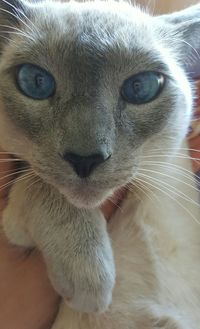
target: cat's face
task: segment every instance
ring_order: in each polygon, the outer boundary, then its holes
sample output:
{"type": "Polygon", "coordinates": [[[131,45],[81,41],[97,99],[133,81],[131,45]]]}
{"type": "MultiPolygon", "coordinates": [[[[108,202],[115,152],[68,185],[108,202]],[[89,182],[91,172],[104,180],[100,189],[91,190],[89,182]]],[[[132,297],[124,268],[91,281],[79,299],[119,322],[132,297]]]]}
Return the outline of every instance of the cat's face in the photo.
{"type": "MultiPolygon", "coordinates": [[[[115,190],[131,181],[141,167],[143,157],[150,155],[155,148],[177,148],[186,132],[191,112],[191,94],[189,84],[183,71],[176,63],[182,49],[178,45],[174,22],[167,23],[168,18],[153,18],[126,4],[110,2],[68,3],[44,2],[33,5],[23,5],[18,18],[13,17],[17,10],[2,1],[1,7],[10,13],[1,12],[1,24],[8,26],[3,28],[0,34],[2,52],[0,64],[0,142],[3,148],[18,155],[30,163],[36,173],[55,186],[66,195],[68,199],[78,207],[93,207],[99,204],[115,190]]],[[[13,1],[14,6],[21,6],[21,2],[13,1]]]]}

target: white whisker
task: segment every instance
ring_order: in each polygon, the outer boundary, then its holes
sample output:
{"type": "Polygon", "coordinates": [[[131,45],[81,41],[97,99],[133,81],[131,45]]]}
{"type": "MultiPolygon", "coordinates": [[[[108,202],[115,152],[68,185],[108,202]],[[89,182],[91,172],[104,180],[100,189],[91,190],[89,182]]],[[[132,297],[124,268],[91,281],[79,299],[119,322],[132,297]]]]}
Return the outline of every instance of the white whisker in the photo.
{"type": "MultiPolygon", "coordinates": [[[[30,27],[27,23],[26,25],[26,22],[21,19],[18,15],[16,15],[13,13],[5,9],[1,8],[0,7],[0,11],[4,12],[12,16],[18,20],[30,30],[31,30],[32,33],[34,33],[34,32],[30,27]]],[[[3,1],[5,0],[1,0],[3,1]]]]}
{"type": "Polygon", "coordinates": [[[185,40],[181,40],[181,42],[185,43],[187,45],[193,50],[197,57],[194,59],[195,61],[198,60],[199,61],[200,60],[200,56],[197,50],[197,49],[194,48],[190,43],[185,40]]]}
{"type": "Polygon", "coordinates": [[[23,159],[11,158],[4,159],[0,158],[0,162],[24,162],[24,160],[23,159]]]}
{"type": "Polygon", "coordinates": [[[31,185],[32,186],[41,180],[42,179],[38,176],[32,176],[34,177],[30,177],[29,180],[31,183],[32,179],[35,179],[31,184],[27,186],[24,192],[25,192],[30,189],[31,185]]]}
{"type": "MultiPolygon", "coordinates": [[[[15,35],[19,36],[24,37],[32,41],[35,41],[33,38],[25,33],[21,32],[11,31],[7,31],[1,30],[0,33],[5,33],[9,35],[15,35]]],[[[13,39],[12,40],[13,42],[13,39]]]]}
{"type": "Polygon", "coordinates": [[[26,16],[24,12],[20,10],[15,6],[9,2],[5,0],[0,0],[2,1],[11,7],[15,10],[16,14],[5,9],[1,8],[0,9],[1,10],[11,15],[21,22],[24,25],[33,33],[38,31],[37,30],[35,26],[31,20],[26,16]],[[35,31],[20,17],[21,15],[34,27],[35,31]]]}
{"type": "MultiPolygon", "coordinates": [[[[1,171],[0,169],[0,174],[4,174],[12,172],[14,172],[19,169],[19,168],[11,168],[13,169],[5,170],[1,171]]],[[[26,166],[24,167],[22,167],[20,166],[21,171],[22,170],[30,168],[26,166]]]]}
{"type": "Polygon", "coordinates": [[[122,208],[118,205],[120,204],[118,204],[115,202],[114,202],[112,197],[109,197],[108,200],[109,201],[122,212],[123,212],[122,208]]]}
{"type": "Polygon", "coordinates": [[[14,173],[11,173],[2,177],[0,177],[0,180],[4,180],[4,179],[15,175],[20,173],[29,172],[33,172],[32,169],[28,168],[26,169],[20,170],[22,169],[12,172],[14,173]]]}
{"type": "Polygon", "coordinates": [[[1,35],[1,39],[2,38],[9,42],[10,44],[11,42],[14,46],[18,47],[19,45],[16,41],[12,39],[5,36],[1,35]]]}
{"type": "Polygon", "coordinates": [[[0,191],[1,191],[12,185],[14,182],[17,182],[25,179],[34,175],[35,175],[33,172],[32,173],[28,173],[23,175],[23,176],[18,177],[17,179],[13,179],[7,183],[2,185],[0,185],[0,191]]]}
{"type": "Polygon", "coordinates": [[[149,179],[154,182],[157,182],[162,184],[162,187],[164,184],[165,189],[172,193],[178,197],[200,208],[200,205],[196,202],[186,195],[181,191],[167,183],[156,178],[142,173],[139,173],[139,175],[149,179]]]}
{"type": "MultiPolygon", "coordinates": [[[[141,178],[137,177],[137,180],[142,181],[142,182],[147,184],[155,189],[156,189],[167,196],[172,200],[177,203],[180,207],[190,215],[199,226],[200,224],[200,223],[192,213],[176,199],[175,199],[168,193],[159,187],[149,182],[144,180],[144,178],[140,179],[141,178]]],[[[159,184],[157,183],[155,182],[155,184],[159,184]]]]}
{"type": "MultiPolygon", "coordinates": [[[[172,154],[174,154],[174,152],[173,148],[157,148],[155,149],[154,150],[153,148],[152,153],[162,151],[160,152],[167,151],[172,151],[172,154]]],[[[179,148],[180,151],[184,151],[188,152],[186,151],[191,151],[195,152],[200,153],[200,150],[199,149],[187,148],[179,148]]],[[[184,153],[183,155],[185,155],[184,153]]]]}
{"type": "Polygon", "coordinates": [[[193,173],[187,169],[181,166],[177,165],[174,164],[169,162],[155,161],[147,160],[149,161],[144,161],[140,164],[143,165],[158,166],[162,168],[163,167],[168,169],[171,168],[175,170],[179,173],[184,177],[193,182],[194,182],[194,178],[197,178],[197,175],[194,173],[193,173]]]}
{"type": "MultiPolygon", "coordinates": [[[[156,205],[157,208],[158,206],[155,202],[155,200],[149,195],[153,195],[154,198],[159,202],[161,201],[159,200],[154,192],[144,184],[140,181],[141,182],[137,182],[137,180],[133,180],[132,184],[136,186],[141,191],[142,191],[143,194],[149,199],[150,199],[151,202],[156,205]]],[[[135,189],[134,192],[135,194],[135,189]]]]}
{"type": "Polygon", "coordinates": [[[153,170],[149,169],[140,168],[141,171],[152,173],[164,176],[165,177],[167,177],[176,181],[182,183],[198,192],[200,191],[194,186],[174,176],[168,175],[168,174],[153,170]]]}
{"type": "Polygon", "coordinates": [[[198,158],[192,157],[188,155],[189,156],[179,153],[174,154],[172,153],[166,153],[162,154],[157,154],[153,155],[141,156],[144,158],[162,157],[171,157],[184,159],[195,160],[200,161],[200,158],[198,158]]]}

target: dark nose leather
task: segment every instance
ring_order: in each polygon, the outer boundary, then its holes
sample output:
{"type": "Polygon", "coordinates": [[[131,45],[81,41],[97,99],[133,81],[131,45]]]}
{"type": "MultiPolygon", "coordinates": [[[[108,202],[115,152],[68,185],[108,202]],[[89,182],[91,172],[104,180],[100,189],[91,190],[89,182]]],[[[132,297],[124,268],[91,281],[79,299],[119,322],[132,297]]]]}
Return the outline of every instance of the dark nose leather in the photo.
{"type": "Polygon", "coordinates": [[[92,171],[98,166],[105,161],[110,157],[106,154],[101,153],[97,154],[93,154],[88,156],[82,156],[72,153],[66,153],[64,156],[65,161],[69,162],[70,164],[73,168],[76,173],[80,178],[84,178],[89,177],[92,171]]]}

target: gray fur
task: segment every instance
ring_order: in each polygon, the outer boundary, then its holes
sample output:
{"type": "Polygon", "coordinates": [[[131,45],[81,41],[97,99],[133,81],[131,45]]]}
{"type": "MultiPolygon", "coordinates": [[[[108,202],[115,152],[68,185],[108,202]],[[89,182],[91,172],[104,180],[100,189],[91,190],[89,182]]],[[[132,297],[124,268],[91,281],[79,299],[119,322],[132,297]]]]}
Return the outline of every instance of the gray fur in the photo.
{"type": "MultiPolygon", "coordinates": [[[[0,91],[1,109],[0,138],[2,147],[27,161],[41,180],[28,188],[29,182],[24,181],[16,183],[11,191],[9,204],[4,214],[4,229],[11,242],[21,245],[36,245],[43,253],[53,285],[64,298],[69,299],[71,306],[82,311],[104,311],[110,303],[115,279],[115,271],[111,246],[104,221],[97,207],[117,189],[137,178],[137,171],[141,164],[141,155],[147,155],[157,147],[178,147],[186,133],[191,113],[191,90],[180,61],[182,49],[186,57],[191,55],[190,48],[182,39],[195,47],[197,42],[197,33],[200,29],[199,6],[189,8],[189,20],[185,23],[181,23],[187,16],[187,11],[177,15],[154,18],[125,3],[119,2],[62,3],[45,1],[38,4],[12,1],[13,6],[20,4],[20,17],[26,24],[4,11],[0,15],[1,23],[19,27],[26,35],[9,34],[10,41],[4,40],[5,34],[1,33],[0,91]],[[145,70],[160,71],[167,76],[165,87],[160,96],[151,103],[139,106],[128,104],[120,97],[120,89],[124,80],[137,73],[145,70]],[[34,101],[21,94],[16,86],[15,75],[15,66],[26,62],[33,63],[46,69],[55,77],[57,86],[55,95],[44,101],[34,101]],[[84,156],[99,152],[102,148],[111,156],[109,160],[97,167],[85,182],[78,178],[69,164],[63,160],[62,155],[66,152],[72,152],[84,156]],[[172,142],[171,136],[175,136],[177,140],[172,142]]],[[[1,8],[13,12],[13,7],[1,0],[1,8]]]]}

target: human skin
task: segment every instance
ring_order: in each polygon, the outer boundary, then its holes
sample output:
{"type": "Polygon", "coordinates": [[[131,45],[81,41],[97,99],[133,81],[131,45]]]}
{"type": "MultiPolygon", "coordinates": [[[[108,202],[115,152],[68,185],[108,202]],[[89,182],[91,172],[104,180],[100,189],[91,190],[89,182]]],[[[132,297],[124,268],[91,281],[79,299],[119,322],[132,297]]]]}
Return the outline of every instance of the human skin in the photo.
{"type": "MultiPolygon", "coordinates": [[[[48,279],[45,265],[39,252],[35,250],[29,251],[10,245],[5,236],[0,227],[0,327],[7,329],[49,329],[55,318],[59,305],[60,298],[53,289],[48,279]]],[[[0,221],[2,217],[2,212],[6,204],[9,190],[1,187],[9,182],[11,176],[4,178],[8,174],[9,170],[14,170],[13,161],[5,160],[10,158],[0,150],[0,221]]],[[[106,219],[110,218],[115,210],[115,205],[122,196],[119,192],[118,195],[113,199],[114,203],[108,202],[101,208],[106,219]]]]}

